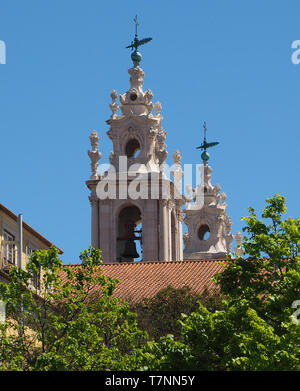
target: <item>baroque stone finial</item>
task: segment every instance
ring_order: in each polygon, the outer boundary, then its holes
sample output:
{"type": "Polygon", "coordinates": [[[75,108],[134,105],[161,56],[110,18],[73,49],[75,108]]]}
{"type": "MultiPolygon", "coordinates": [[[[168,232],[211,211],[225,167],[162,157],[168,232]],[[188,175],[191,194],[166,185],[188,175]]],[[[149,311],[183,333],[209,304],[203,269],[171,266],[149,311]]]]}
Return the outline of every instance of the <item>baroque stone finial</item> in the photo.
{"type": "Polygon", "coordinates": [[[92,151],[88,150],[88,154],[90,158],[91,162],[91,166],[92,174],[90,178],[91,179],[98,179],[97,171],[98,167],[98,161],[101,159],[102,155],[98,150],[98,147],[99,137],[96,131],[94,130],[93,130],[89,138],[91,143],[92,151]]]}
{"type": "Polygon", "coordinates": [[[237,256],[238,257],[242,257],[242,256],[244,252],[244,250],[242,246],[242,236],[241,232],[237,232],[237,234],[235,236],[236,241],[237,245],[237,248],[234,249],[235,253],[237,256]]]}
{"type": "Polygon", "coordinates": [[[241,232],[237,232],[236,236],[235,237],[237,245],[241,245],[242,241],[242,236],[241,232]]]}
{"type": "Polygon", "coordinates": [[[162,130],[158,132],[156,140],[157,140],[156,146],[155,149],[155,154],[158,160],[158,163],[160,167],[160,171],[161,173],[164,172],[165,166],[165,161],[168,155],[166,148],[167,147],[165,143],[166,136],[166,132],[162,130]]]}
{"type": "Polygon", "coordinates": [[[115,89],[113,90],[112,91],[110,95],[112,99],[113,103],[115,103],[117,99],[118,95],[116,90],[115,89]]]}
{"type": "Polygon", "coordinates": [[[118,95],[116,90],[112,90],[111,94],[110,95],[112,99],[112,104],[109,105],[109,106],[112,111],[111,119],[112,118],[116,118],[116,113],[119,108],[119,107],[116,102],[118,95]]]}
{"type": "Polygon", "coordinates": [[[190,209],[191,207],[190,203],[193,201],[194,201],[194,189],[193,189],[191,184],[186,184],[185,189],[185,199],[187,204],[186,209],[190,209]]]}
{"type": "Polygon", "coordinates": [[[100,138],[99,137],[96,131],[97,130],[93,130],[90,136],[89,136],[92,148],[92,151],[96,151],[98,148],[98,142],[100,138]]]}
{"type": "Polygon", "coordinates": [[[175,195],[177,198],[181,197],[182,180],[183,174],[184,176],[181,166],[181,155],[179,151],[180,150],[176,150],[173,155],[174,165],[174,169],[170,171],[174,179],[174,189],[175,195]]]}
{"type": "Polygon", "coordinates": [[[157,101],[154,106],[156,113],[156,115],[160,115],[160,113],[162,109],[161,103],[158,101],[157,101]]]}
{"type": "Polygon", "coordinates": [[[180,165],[181,163],[181,155],[179,151],[180,150],[176,150],[173,155],[174,164],[176,165],[180,165]]]}
{"type": "Polygon", "coordinates": [[[148,111],[148,116],[150,116],[154,107],[154,105],[151,100],[152,100],[153,96],[154,96],[152,91],[149,88],[144,95],[144,101],[148,111]]]}
{"type": "Polygon", "coordinates": [[[225,199],[226,201],[227,196],[225,192],[222,192],[221,195],[221,200],[224,205],[225,203],[225,199]]]}

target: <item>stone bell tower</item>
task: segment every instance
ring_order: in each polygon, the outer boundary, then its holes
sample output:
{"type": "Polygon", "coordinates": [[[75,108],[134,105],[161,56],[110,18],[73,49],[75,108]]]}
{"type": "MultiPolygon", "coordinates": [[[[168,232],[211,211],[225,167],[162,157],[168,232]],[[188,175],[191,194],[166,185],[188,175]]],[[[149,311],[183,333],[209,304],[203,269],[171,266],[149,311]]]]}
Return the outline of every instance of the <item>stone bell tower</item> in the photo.
{"type": "MultiPolygon", "coordinates": [[[[167,261],[174,260],[178,261],[183,259],[182,236],[182,227],[183,213],[181,207],[184,202],[171,180],[164,175],[164,163],[168,155],[165,142],[166,134],[162,127],[161,103],[152,103],[153,94],[151,90],[143,91],[143,79],[145,75],[139,64],[141,60],[141,56],[137,48],[151,39],[139,40],[136,33],[134,43],[129,46],[136,50],[131,55],[134,66],[128,70],[130,77],[130,87],[128,91],[119,95],[114,89],[111,94],[112,102],[110,106],[112,113],[111,117],[106,121],[109,126],[107,133],[113,144],[113,150],[109,155],[110,167],[108,171],[101,174],[97,172],[98,164],[101,154],[98,150],[98,137],[97,132],[93,131],[90,137],[92,148],[89,154],[91,160],[92,174],[90,178],[86,183],[91,192],[90,199],[92,210],[92,246],[101,249],[103,262],[127,262],[139,258],[143,261],[167,261]]],[[[182,176],[182,171],[180,165],[180,155],[178,151],[174,155],[175,168],[173,175],[182,176]]]]}
{"type": "Polygon", "coordinates": [[[211,183],[212,168],[208,165],[209,155],[206,150],[208,148],[218,144],[218,142],[211,143],[207,143],[206,138],[206,125],[204,122],[204,143],[198,148],[205,149],[201,156],[203,161],[203,165],[199,167],[201,174],[201,184],[194,189],[191,196],[191,187],[187,188],[188,197],[186,197],[187,203],[184,222],[188,228],[188,232],[183,235],[185,247],[183,256],[185,260],[192,259],[210,259],[223,258],[231,251],[231,247],[233,236],[231,233],[231,219],[226,213],[227,204],[225,203],[226,195],[224,192],[219,195],[220,187],[217,183],[214,187],[211,183]]]}

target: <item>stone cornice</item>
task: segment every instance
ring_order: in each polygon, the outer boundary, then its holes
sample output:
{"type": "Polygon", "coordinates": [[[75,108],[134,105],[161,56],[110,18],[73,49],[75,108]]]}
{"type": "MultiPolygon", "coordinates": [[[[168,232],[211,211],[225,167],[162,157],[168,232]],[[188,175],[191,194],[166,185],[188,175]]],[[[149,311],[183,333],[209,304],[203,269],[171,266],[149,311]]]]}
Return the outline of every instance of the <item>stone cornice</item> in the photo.
{"type": "Polygon", "coordinates": [[[157,117],[153,115],[147,116],[149,115],[136,115],[132,113],[130,114],[126,116],[124,115],[120,116],[116,116],[116,118],[111,118],[106,121],[106,123],[112,126],[114,125],[118,126],[122,126],[126,125],[127,122],[132,121],[143,124],[159,125],[161,119],[158,115],[157,117]]]}

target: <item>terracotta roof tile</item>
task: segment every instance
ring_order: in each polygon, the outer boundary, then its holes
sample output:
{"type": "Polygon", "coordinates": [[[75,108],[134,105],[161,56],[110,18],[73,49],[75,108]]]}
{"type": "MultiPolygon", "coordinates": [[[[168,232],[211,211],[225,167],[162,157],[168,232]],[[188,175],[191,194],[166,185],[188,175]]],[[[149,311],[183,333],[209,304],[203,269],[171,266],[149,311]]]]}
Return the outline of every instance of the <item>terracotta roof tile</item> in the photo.
{"type": "MultiPolygon", "coordinates": [[[[202,293],[205,288],[211,289],[215,287],[211,279],[215,274],[223,270],[222,264],[219,263],[225,260],[213,260],[196,260],[165,262],[144,262],[122,263],[107,263],[100,266],[103,271],[103,274],[110,277],[119,279],[120,283],[117,284],[114,296],[122,298],[123,300],[137,302],[146,297],[152,297],[162,289],[171,286],[175,288],[180,288],[184,286],[188,286],[197,293],[202,293]]],[[[68,265],[71,266],[79,266],[77,265],[68,265]]]]}

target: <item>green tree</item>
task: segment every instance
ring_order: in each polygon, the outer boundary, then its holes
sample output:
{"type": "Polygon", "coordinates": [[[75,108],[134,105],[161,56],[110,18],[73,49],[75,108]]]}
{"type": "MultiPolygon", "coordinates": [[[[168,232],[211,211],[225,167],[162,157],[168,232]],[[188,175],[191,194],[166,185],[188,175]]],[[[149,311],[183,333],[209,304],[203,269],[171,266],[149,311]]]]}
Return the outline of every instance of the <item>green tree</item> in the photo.
{"type": "Polygon", "coordinates": [[[143,351],[142,356],[143,368],[149,370],[173,370],[177,371],[196,370],[300,370],[299,355],[299,349],[300,339],[299,326],[291,322],[286,325],[286,335],[279,337],[269,324],[259,317],[246,300],[241,300],[226,305],[225,309],[213,313],[209,311],[201,304],[198,310],[187,316],[182,316],[182,341],[175,340],[173,335],[164,336],[157,342],[149,342],[143,351]]]}
{"type": "Polygon", "coordinates": [[[53,247],[48,250],[38,250],[32,256],[26,271],[15,267],[10,270],[10,283],[0,283],[0,295],[6,304],[7,318],[5,323],[0,326],[0,370],[130,370],[135,364],[138,349],[148,336],[137,328],[136,315],[129,310],[129,304],[111,296],[117,281],[103,275],[101,271],[101,250],[91,248],[80,254],[81,266],[63,266],[58,254],[57,249],[53,247]],[[31,280],[40,274],[42,279],[41,289],[38,293],[32,287],[31,280]]]}
{"type": "Polygon", "coordinates": [[[161,290],[154,296],[149,298],[145,298],[139,302],[131,305],[132,311],[136,312],[138,316],[137,321],[140,329],[147,331],[149,337],[156,340],[168,334],[172,334],[176,338],[181,338],[181,327],[178,321],[182,313],[188,315],[197,310],[200,301],[206,308],[212,311],[223,308],[222,298],[218,292],[205,289],[201,295],[194,292],[187,286],[180,288],[174,288],[170,286],[161,290]]]}
{"type": "Polygon", "coordinates": [[[151,342],[146,345],[142,355],[144,368],[150,369],[175,370],[300,370],[300,324],[291,318],[293,313],[292,303],[300,300],[300,261],[299,257],[300,235],[300,219],[289,218],[282,221],[282,214],[286,213],[285,198],[276,194],[273,198],[265,200],[267,204],[262,213],[262,219],[269,219],[270,223],[257,219],[254,209],[249,207],[250,216],[243,218],[246,223],[244,230],[248,235],[244,238],[245,257],[236,259],[228,259],[223,272],[216,275],[215,280],[226,299],[224,303],[225,307],[220,311],[212,312],[200,304],[199,309],[188,316],[183,315],[180,322],[182,339],[178,341],[171,335],[162,338],[157,342],[151,342]]]}
{"type": "Polygon", "coordinates": [[[262,219],[258,219],[253,208],[249,208],[250,216],[242,218],[247,224],[242,230],[248,234],[244,238],[245,257],[236,259],[229,259],[224,271],[216,276],[216,281],[219,285],[222,293],[232,299],[245,299],[249,301],[253,309],[281,335],[286,333],[285,322],[290,322],[293,311],[292,303],[300,299],[300,219],[288,218],[284,220],[282,216],[287,210],[284,197],[276,194],[273,198],[265,200],[267,204],[262,213],[262,219]]]}

